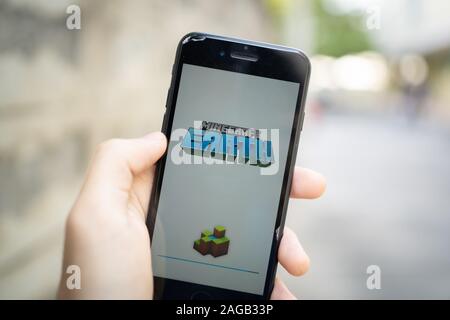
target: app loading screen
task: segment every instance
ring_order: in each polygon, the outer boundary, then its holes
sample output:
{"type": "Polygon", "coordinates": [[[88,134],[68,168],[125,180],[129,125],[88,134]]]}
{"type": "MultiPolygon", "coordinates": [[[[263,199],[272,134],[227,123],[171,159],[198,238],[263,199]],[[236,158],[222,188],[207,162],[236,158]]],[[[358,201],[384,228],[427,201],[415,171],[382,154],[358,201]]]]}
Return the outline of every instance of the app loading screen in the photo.
{"type": "Polygon", "coordinates": [[[152,241],[152,262],[154,276],[256,294],[262,294],[264,289],[286,160],[299,87],[297,83],[184,64],[182,72],[170,137],[152,241]]]}

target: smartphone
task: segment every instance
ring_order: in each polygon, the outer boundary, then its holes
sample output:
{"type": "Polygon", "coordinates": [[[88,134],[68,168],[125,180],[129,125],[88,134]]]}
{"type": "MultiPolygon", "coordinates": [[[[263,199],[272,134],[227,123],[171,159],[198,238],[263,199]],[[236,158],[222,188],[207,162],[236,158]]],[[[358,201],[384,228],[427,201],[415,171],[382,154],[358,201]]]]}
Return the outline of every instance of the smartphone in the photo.
{"type": "Polygon", "coordinates": [[[281,46],[202,33],[190,33],[182,38],[178,45],[166,106],[162,129],[168,140],[168,150],[157,164],[147,220],[151,243],[152,263],[155,285],[155,299],[269,299],[273,288],[277,266],[277,252],[283,232],[293,172],[304,115],[304,107],[310,71],[309,59],[300,50],[281,46]]]}

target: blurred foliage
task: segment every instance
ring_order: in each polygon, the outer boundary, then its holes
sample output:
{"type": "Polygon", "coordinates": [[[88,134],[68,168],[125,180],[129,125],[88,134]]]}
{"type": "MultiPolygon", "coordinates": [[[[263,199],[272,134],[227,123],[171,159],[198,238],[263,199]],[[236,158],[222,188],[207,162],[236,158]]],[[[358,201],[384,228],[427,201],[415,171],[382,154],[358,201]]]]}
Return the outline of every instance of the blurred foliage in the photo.
{"type": "Polygon", "coordinates": [[[267,9],[274,21],[274,23],[277,28],[281,28],[283,24],[283,22],[288,12],[292,5],[292,0],[265,0],[265,5],[267,9]]]}
{"type": "Polygon", "coordinates": [[[338,57],[346,54],[359,52],[372,49],[368,36],[362,29],[362,22],[360,16],[347,14],[333,14],[326,10],[323,0],[312,0],[311,3],[312,14],[314,15],[315,23],[315,53],[338,57]]]}

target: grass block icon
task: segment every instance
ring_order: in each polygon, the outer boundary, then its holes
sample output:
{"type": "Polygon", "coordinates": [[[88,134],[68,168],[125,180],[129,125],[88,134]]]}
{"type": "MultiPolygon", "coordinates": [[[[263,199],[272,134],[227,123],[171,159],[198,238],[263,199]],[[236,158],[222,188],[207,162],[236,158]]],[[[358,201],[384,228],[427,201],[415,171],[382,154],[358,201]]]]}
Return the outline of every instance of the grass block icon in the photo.
{"type": "Polygon", "coordinates": [[[217,238],[221,238],[225,237],[225,233],[226,231],[225,227],[221,226],[216,226],[214,229],[213,235],[217,238]]]}
{"type": "Polygon", "coordinates": [[[222,226],[215,226],[213,232],[206,230],[202,230],[200,239],[195,240],[193,248],[201,254],[203,255],[210,254],[214,257],[218,257],[227,254],[229,246],[230,240],[225,236],[226,228],[222,226]]]}

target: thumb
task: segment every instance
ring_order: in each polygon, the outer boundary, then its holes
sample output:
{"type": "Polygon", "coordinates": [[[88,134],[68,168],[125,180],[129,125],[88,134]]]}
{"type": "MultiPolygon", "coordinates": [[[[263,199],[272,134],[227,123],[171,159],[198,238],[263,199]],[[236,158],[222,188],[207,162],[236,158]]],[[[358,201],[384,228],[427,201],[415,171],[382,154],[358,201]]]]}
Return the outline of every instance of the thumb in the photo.
{"type": "Polygon", "coordinates": [[[116,190],[128,192],[133,182],[133,176],[150,169],[156,163],[166,150],[167,142],[165,135],[160,132],[154,132],[143,137],[135,139],[113,139],[100,144],[92,162],[84,187],[98,192],[116,190]]]}

